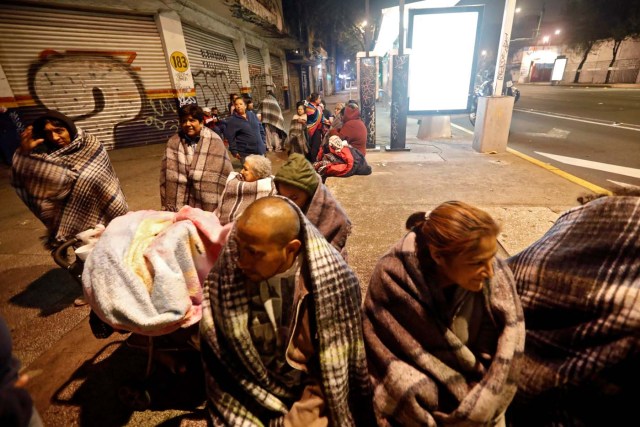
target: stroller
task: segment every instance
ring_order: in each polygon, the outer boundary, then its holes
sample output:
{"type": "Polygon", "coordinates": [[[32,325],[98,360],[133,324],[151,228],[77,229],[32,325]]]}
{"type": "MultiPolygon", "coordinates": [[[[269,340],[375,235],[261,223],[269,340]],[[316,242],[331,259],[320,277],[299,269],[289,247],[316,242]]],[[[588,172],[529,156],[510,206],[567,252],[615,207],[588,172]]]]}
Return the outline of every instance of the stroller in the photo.
{"type": "MultiPolygon", "coordinates": [[[[222,227],[214,214],[186,206],[177,213],[150,211],[131,212],[113,220],[104,231],[100,230],[90,245],[82,245],[82,238],[70,239],[54,250],[52,256],[57,264],[68,271],[83,288],[84,295],[91,308],[89,323],[95,338],[107,338],[114,332],[131,333],[124,343],[129,347],[147,351],[147,360],[144,378],[139,384],[120,387],[118,394],[121,401],[133,410],[145,410],[152,404],[148,386],[155,360],[174,359],[169,354],[198,350],[198,324],[201,314],[202,284],[226,240],[230,226],[222,227]],[[87,247],[92,247],[87,257],[87,247]]],[[[173,373],[183,373],[184,366],[179,366],[173,373]]]]}

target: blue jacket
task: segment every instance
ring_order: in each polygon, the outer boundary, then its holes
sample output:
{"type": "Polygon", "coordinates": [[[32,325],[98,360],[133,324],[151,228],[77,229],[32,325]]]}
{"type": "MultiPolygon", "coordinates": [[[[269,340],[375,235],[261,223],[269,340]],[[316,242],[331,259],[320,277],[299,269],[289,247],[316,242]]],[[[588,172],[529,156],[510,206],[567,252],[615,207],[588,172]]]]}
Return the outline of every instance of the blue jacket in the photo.
{"type": "Polygon", "coordinates": [[[264,155],[266,152],[266,140],[264,128],[252,111],[246,111],[247,119],[235,113],[230,116],[226,121],[226,125],[224,128],[224,134],[229,144],[229,149],[234,156],[238,153],[245,156],[251,154],[257,154],[264,155]]]}

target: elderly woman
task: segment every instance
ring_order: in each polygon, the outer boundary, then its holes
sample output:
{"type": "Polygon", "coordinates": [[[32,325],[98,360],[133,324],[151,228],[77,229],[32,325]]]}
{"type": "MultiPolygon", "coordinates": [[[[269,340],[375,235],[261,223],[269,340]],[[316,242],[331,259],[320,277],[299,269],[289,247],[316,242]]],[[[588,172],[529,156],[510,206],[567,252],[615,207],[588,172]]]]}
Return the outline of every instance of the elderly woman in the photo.
{"type": "Polygon", "coordinates": [[[223,191],[219,208],[215,212],[218,216],[222,225],[232,222],[241,215],[245,208],[254,201],[260,198],[276,194],[276,188],[273,180],[271,164],[270,160],[263,156],[259,155],[249,155],[245,159],[241,172],[231,172],[227,180],[224,191],[223,191]]]}
{"type": "Polygon", "coordinates": [[[502,260],[496,259],[498,227],[488,213],[464,203],[454,201],[441,204],[414,226],[378,263],[372,275],[364,306],[364,334],[370,375],[374,388],[374,405],[378,422],[380,426],[401,425],[505,425],[505,412],[514,396],[525,335],[522,311],[511,273],[502,260]]]}

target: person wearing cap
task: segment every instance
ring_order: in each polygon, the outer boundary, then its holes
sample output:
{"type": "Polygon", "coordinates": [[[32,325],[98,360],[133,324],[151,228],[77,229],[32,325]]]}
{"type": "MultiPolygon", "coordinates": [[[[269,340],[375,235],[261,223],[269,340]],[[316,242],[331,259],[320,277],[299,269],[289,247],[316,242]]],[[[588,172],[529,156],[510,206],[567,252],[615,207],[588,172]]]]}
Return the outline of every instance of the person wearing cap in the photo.
{"type": "Polygon", "coordinates": [[[302,211],[310,221],[332,245],[346,257],[346,241],[351,232],[351,222],[343,208],[322,181],[321,177],[317,174],[313,167],[302,154],[293,153],[277,172],[274,179],[278,193],[294,202],[302,211]]]}
{"type": "Polygon", "coordinates": [[[119,182],[106,151],[96,137],[76,126],[69,117],[57,111],[50,110],[36,119],[32,125],[27,127],[21,136],[21,145],[13,156],[11,184],[14,188],[18,196],[47,229],[45,247],[53,249],[81,232],[94,227],[98,224],[106,225],[114,218],[124,214],[128,211],[128,206],[119,182]]]}
{"type": "Polygon", "coordinates": [[[218,206],[220,197],[224,189],[227,177],[233,169],[230,157],[222,140],[217,134],[203,125],[204,115],[202,108],[191,104],[181,107],[178,113],[180,126],[180,130],[168,140],[161,168],[160,181],[160,193],[162,210],[177,212],[186,205],[213,213],[218,206]]]}
{"type": "Polygon", "coordinates": [[[205,282],[202,316],[200,323],[200,343],[205,376],[208,411],[215,426],[228,426],[349,427],[374,425],[371,390],[368,378],[363,341],[360,307],[361,293],[357,277],[345,261],[310,222],[293,202],[283,197],[272,196],[258,199],[246,208],[235,224],[223,249],[205,282]]]}

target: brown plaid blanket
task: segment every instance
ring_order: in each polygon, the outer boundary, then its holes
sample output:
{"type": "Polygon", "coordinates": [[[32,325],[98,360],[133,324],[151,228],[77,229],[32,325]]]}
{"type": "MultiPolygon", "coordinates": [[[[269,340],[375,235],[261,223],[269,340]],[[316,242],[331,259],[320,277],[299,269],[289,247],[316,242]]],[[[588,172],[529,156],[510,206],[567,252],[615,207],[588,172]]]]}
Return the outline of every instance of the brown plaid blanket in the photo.
{"type": "Polygon", "coordinates": [[[235,221],[252,202],[260,198],[276,194],[277,193],[273,179],[273,177],[268,177],[252,182],[247,182],[242,179],[242,175],[237,172],[231,172],[228,177],[226,185],[221,197],[216,213],[219,218],[222,225],[235,221]]]}
{"type": "Polygon", "coordinates": [[[327,187],[323,183],[319,175],[318,177],[319,183],[306,214],[307,218],[336,249],[346,256],[346,245],[347,239],[351,232],[351,222],[348,217],[346,212],[335,198],[327,187]]]}
{"type": "Polygon", "coordinates": [[[625,416],[635,416],[640,365],[640,197],[601,197],[564,213],[544,236],[526,249],[507,260],[514,274],[524,310],[527,327],[527,343],[522,374],[518,383],[519,392],[512,406],[516,413],[532,425],[624,425],[625,416]]]}
{"type": "Polygon", "coordinates": [[[160,180],[161,205],[163,210],[177,212],[182,206],[187,205],[211,212],[218,208],[219,198],[223,191],[227,177],[233,169],[227,150],[219,136],[208,128],[203,126],[200,136],[200,140],[196,145],[193,157],[187,151],[186,142],[178,133],[168,140],[165,155],[163,159],[160,180]]]}
{"type": "MultiPolygon", "coordinates": [[[[206,375],[207,392],[214,425],[253,426],[269,425],[288,412],[288,407],[298,398],[296,391],[289,389],[267,370],[253,345],[248,327],[249,297],[246,289],[249,285],[240,270],[236,268],[238,255],[234,228],[214,267],[205,282],[203,312],[201,323],[201,344],[206,375]]],[[[360,312],[361,293],[357,277],[338,253],[296,207],[302,224],[301,235],[304,250],[302,271],[315,309],[314,320],[318,337],[318,352],[323,391],[328,407],[332,426],[371,425],[362,419],[370,419],[370,385],[367,376],[360,312]]]]}
{"type": "Polygon", "coordinates": [[[525,333],[522,312],[511,273],[502,260],[496,260],[494,278],[482,293],[471,295],[484,301],[484,307],[498,333],[496,348],[488,368],[479,368],[480,359],[450,329],[441,314],[443,297],[441,289],[432,285],[430,277],[424,276],[415,251],[415,233],[409,233],[380,259],[373,273],[364,305],[363,327],[370,375],[374,386],[374,407],[379,426],[412,425],[458,425],[471,426],[494,425],[507,408],[515,393],[525,333]]]}
{"type": "Polygon", "coordinates": [[[99,223],[106,225],[114,218],[126,213],[129,209],[108,156],[101,143],[92,135],[78,128],[78,135],[69,145],[48,154],[42,153],[24,154],[17,150],[13,158],[11,183],[20,198],[48,230],[48,245],[55,245],[71,238],[80,232],[94,227],[99,223]]]}
{"type": "Polygon", "coordinates": [[[267,95],[262,102],[259,109],[261,113],[261,120],[263,124],[269,124],[273,126],[283,133],[285,137],[287,133],[284,124],[284,120],[280,106],[276,98],[270,95],[267,95]]]}

